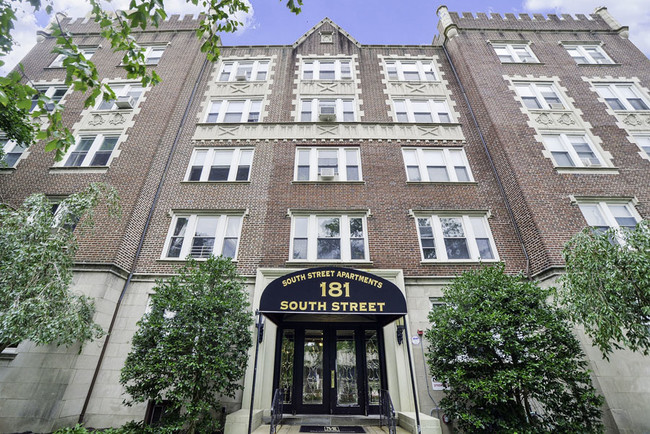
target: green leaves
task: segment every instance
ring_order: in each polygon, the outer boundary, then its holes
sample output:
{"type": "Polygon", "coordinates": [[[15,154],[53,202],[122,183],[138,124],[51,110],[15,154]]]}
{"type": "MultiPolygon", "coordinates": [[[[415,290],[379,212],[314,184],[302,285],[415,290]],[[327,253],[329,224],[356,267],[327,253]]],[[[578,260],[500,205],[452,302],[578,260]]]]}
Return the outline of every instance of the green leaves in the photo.
{"type": "Polygon", "coordinates": [[[566,274],[561,277],[556,297],[558,304],[566,306],[572,320],[583,326],[587,334],[606,359],[616,349],[626,348],[646,354],[650,354],[650,262],[650,222],[646,220],[638,224],[635,229],[623,232],[612,229],[600,235],[589,228],[573,237],[565,247],[563,254],[566,264],[566,274]]]}
{"type": "Polygon", "coordinates": [[[189,258],[187,265],[178,270],[179,275],[164,281],[158,281],[151,299],[151,310],[138,324],[140,328],[133,337],[131,351],[126,360],[120,381],[132,398],[125,403],[171,400],[177,413],[177,417],[165,420],[165,426],[169,431],[183,427],[193,427],[199,432],[211,432],[218,428],[218,421],[212,418],[211,413],[220,409],[219,396],[233,396],[242,386],[240,381],[244,375],[248,359],[248,350],[252,344],[250,327],[252,323],[247,294],[243,283],[230,259],[210,257],[206,262],[197,262],[189,258]]]}
{"type": "Polygon", "coordinates": [[[602,432],[599,408],[602,402],[592,386],[586,363],[577,340],[573,335],[565,312],[546,303],[550,292],[519,276],[506,275],[504,264],[464,273],[444,289],[444,305],[434,307],[429,316],[432,326],[425,335],[430,344],[428,356],[432,376],[449,387],[445,397],[440,403],[446,414],[454,418],[461,429],[467,432],[602,432]]]}

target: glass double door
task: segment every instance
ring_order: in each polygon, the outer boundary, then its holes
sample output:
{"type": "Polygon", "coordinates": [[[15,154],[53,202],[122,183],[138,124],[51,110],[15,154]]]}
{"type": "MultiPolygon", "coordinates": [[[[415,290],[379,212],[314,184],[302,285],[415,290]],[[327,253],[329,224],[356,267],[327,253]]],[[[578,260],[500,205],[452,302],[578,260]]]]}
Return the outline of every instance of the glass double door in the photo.
{"type": "Polygon", "coordinates": [[[276,373],[276,385],[284,390],[285,411],[304,414],[364,414],[377,413],[379,405],[379,391],[382,387],[383,369],[382,352],[380,346],[380,330],[363,327],[340,327],[322,328],[310,326],[281,329],[281,341],[279,347],[279,359],[276,364],[279,368],[276,373]]]}

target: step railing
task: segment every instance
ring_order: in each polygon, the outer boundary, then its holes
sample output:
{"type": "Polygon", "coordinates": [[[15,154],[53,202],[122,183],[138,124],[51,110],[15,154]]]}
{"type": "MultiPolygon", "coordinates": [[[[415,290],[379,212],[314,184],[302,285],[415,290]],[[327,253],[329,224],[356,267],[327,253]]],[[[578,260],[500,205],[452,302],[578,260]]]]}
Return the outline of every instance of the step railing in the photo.
{"type": "Polygon", "coordinates": [[[272,402],[271,411],[270,434],[276,434],[278,426],[279,426],[283,416],[283,410],[284,392],[282,388],[279,388],[275,390],[272,402]]]}
{"type": "Polygon", "coordinates": [[[389,393],[387,390],[381,389],[380,392],[380,426],[387,426],[390,434],[396,434],[396,417],[392,401],[389,393]]]}

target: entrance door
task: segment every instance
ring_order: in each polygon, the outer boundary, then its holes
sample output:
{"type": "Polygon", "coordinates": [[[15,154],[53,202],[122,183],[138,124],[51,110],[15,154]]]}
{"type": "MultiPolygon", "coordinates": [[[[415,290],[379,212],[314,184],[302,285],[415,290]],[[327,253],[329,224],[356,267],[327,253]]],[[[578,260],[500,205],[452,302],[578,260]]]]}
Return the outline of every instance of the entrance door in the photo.
{"type": "Polygon", "coordinates": [[[304,414],[362,414],[377,413],[379,405],[379,391],[382,387],[382,372],[383,366],[380,348],[380,329],[356,326],[316,327],[312,325],[280,329],[275,386],[284,389],[285,403],[285,412],[292,412],[304,414]]]}

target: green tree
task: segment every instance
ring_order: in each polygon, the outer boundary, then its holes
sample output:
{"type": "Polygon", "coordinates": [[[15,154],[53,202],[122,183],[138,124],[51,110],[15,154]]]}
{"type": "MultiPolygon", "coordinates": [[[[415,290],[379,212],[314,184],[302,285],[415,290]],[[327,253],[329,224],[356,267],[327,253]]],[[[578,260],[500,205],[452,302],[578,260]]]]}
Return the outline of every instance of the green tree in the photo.
{"type": "Polygon", "coordinates": [[[445,384],[448,389],[440,405],[462,430],[468,432],[509,432],[528,433],[553,431],[569,433],[602,431],[600,408],[602,401],[592,386],[586,362],[564,312],[546,302],[550,292],[521,277],[504,274],[504,264],[463,273],[443,290],[445,304],[433,309],[429,316],[433,326],[425,333],[429,343],[428,359],[432,376],[445,384]]]}
{"type": "Polygon", "coordinates": [[[204,263],[188,258],[187,264],[178,270],[178,276],[158,281],[151,298],[151,310],[142,319],[132,341],[132,349],[125,362],[120,381],[131,398],[126,403],[169,400],[171,404],[168,414],[176,414],[175,418],[166,418],[157,432],[171,432],[183,428],[190,432],[211,432],[218,428],[219,422],[213,413],[220,408],[220,396],[233,396],[241,387],[248,359],[248,350],[252,344],[250,327],[252,323],[247,291],[231,259],[210,257],[204,263]]]}
{"type": "Polygon", "coordinates": [[[36,194],[28,197],[20,208],[15,209],[4,203],[0,204],[0,351],[10,345],[25,340],[30,340],[40,345],[48,344],[65,345],[92,340],[103,335],[100,326],[93,322],[94,303],[87,297],[70,293],[69,287],[72,280],[72,267],[77,246],[73,228],[78,222],[81,230],[92,227],[94,210],[100,202],[105,202],[113,215],[119,212],[117,192],[103,184],[93,184],[83,192],[69,196],[58,205],[58,212],[52,213],[53,204],[48,201],[44,195],[36,194]]]}
{"type": "MultiPolygon", "coordinates": [[[[6,77],[0,77],[0,129],[11,139],[28,146],[36,140],[47,140],[46,151],[54,151],[56,160],[61,160],[74,140],[68,128],[63,125],[61,114],[62,106],[36,90],[20,66],[20,73],[14,71],[6,77]],[[33,96],[38,96],[36,109],[30,113],[33,96]]],[[[143,86],[154,85],[162,80],[154,70],[146,66],[144,50],[131,35],[133,30],[157,27],[168,16],[162,0],[131,0],[128,11],[108,11],[103,9],[101,0],[86,0],[92,8],[92,16],[113,51],[123,53],[122,64],[129,78],[140,78],[143,86]]],[[[57,44],[53,51],[64,56],[63,65],[66,71],[65,84],[77,91],[86,92],[85,107],[93,106],[100,95],[105,100],[115,99],[115,95],[110,86],[101,82],[94,63],[85,57],[76,44],[73,36],[61,24],[56,13],[52,34],[56,39],[57,44]]],[[[197,37],[203,41],[201,49],[213,62],[219,57],[220,33],[225,32],[235,32],[241,24],[235,17],[238,12],[248,12],[248,4],[243,0],[185,0],[190,5],[201,6],[204,10],[197,28],[197,37]]],[[[44,9],[49,14],[54,13],[52,0],[0,0],[0,66],[4,64],[2,57],[11,51],[14,45],[11,33],[16,21],[17,6],[32,7],[34,12],[44,9]]],[[[288,0],[286,5],[294,13],[299,13],[302,0],[288,0]]]]}
{"type": "Polygon", "coordinates": [[[646,355],[650,353],[650,222],[646,220],[637,225],[635,229],[622,232],[612,229],[600,234],[589,227],[573,237],[565,247],[563,254],[566,264],[566,273],[561,277],[556,299],[559,304],[567,308],[572,320],[584,326],[585,331],[606,358],[615,349],[628,348],[646,355]]]}

